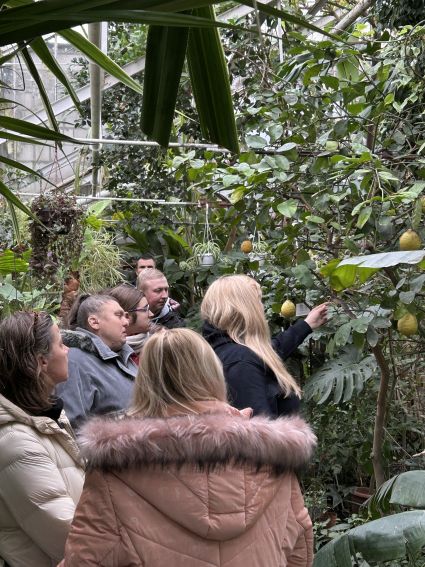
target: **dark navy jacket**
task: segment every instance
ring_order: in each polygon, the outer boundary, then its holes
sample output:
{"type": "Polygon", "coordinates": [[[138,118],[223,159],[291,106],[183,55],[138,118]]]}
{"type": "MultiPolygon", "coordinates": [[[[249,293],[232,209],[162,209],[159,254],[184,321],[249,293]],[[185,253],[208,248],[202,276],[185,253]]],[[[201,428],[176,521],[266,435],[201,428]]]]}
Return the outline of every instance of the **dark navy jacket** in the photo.
{"type": "MultiPolygon", "coordinates": [[[[202,331],[204,338],[208,341],[223,364],[224,373],[228,388],[229,400],[232,405],[239,409],[250,407],[254,410],[254,415],[262,414],[275,418],[282,415],[286,415],[298,412],[300,405],[300,399],[294,393],[288,397],[284,397],[275,375],[272,371],[250,348],[236,343],[224,332],[205,322],[202,331]]],[[[284,360],[290,356],[312,331],[309,325],[303,320],[298,320],[295,324],[277,335],[272,340],[273,348],[280,356],[284,360]]]]}

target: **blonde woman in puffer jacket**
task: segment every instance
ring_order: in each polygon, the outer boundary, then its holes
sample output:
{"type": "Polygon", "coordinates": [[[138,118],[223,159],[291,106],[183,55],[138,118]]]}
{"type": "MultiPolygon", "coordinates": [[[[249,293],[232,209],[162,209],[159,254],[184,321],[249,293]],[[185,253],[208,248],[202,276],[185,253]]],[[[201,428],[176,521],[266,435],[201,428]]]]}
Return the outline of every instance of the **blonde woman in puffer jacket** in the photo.
{"type": "Polygon", "coordinates": [[[296,472],[308,462],[315,444],[315,435],[300,417],[271,419],[264,417],[250,418],[251,410],[237,410],[226,404],[226,389],[221,364],[212,349],[202,337],[188,329],[171,329],[152,336],[145,344],[136,381],[132,408],[124,419],[97,418],[83,426],[80,440],[83,453],[88,461],[88,471],[83,492],[71,529],[61,567],[99,566],[110,567],[311,567],[313,542],[311,521],[304,504],[296,472]]]}
{"type": "Polygon", "coordinates": [[[65,541],[83,485],[84,475],[78,448],[68,421],[63,413],[61,400],[51,396],[56,384],[67,379],[68,371],[68,348],[63,345],[58,327],[47,314],[40,312],[17,312],[0,323],[0,562],[10,567],[53,567],[63,558],[65,541]]]}

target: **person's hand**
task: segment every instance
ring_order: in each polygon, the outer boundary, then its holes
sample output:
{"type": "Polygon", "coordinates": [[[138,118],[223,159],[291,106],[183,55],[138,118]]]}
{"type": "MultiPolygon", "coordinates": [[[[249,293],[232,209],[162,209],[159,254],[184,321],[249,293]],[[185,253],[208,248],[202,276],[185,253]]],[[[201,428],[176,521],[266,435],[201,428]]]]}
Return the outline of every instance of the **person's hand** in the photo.
{"type": "Polygon", "coordinates": [[[327,322],[327,317],[328,303],[324,303],[317,306],[312,309],[305,319],[305,321],[311,327],[312,331],[327,322]]]}
{"type": "Polygon", "coordinates": [[[180,303],[175,300],[171,298],[169,298],[169,302],[170,308],[174,311],[178,311],[180,308],[180,303]]]}

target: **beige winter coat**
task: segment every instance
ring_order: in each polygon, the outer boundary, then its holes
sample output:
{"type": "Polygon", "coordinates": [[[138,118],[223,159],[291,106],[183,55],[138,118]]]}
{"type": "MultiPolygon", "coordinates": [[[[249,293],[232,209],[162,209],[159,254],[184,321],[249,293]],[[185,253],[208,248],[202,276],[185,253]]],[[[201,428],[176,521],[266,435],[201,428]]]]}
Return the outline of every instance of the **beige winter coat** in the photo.
{"type": "Polygon", "coordinates": [[[0,565],[3,558],[10,567],[54,567],[63,556],[65,542],[78,500],[82,491],[84,476],[77,445],[73,438],[71,429],[63,411],[59,419],[65,426],[62,430],[54,420],[47,417],[35,417],[28,414],[0,395],[0,565]]]}
{"type": "Polygon", "coordinates": [[[307,567],[311,565],[313,543],[311,522],[303,501],[295,471],[304,466],[310,457],[315,443],[315,436],[301,418],[284,418],[273,421],[260,417],[250,419],[229,414],[225,404],[213,404],[213,409],[220,413],[168,417],[164,419],[148,418],[128,418],[118,421],[107,418],[97,418],[88,423],[81,432],[81,450],[88,459],[90,469],[66,546],[64,566],[69,567],[91,566],[118,567],[307,567]]]}

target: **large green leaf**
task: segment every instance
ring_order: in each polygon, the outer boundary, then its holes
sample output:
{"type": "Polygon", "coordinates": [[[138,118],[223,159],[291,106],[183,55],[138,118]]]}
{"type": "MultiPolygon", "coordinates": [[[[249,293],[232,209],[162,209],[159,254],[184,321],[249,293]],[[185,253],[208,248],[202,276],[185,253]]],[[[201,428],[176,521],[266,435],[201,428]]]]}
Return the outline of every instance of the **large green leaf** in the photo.
{"type": "Polygon", "coordinates": [[[318,551],[315,557],[313,567],[351,567],[352,563],[351,558],[359,552],[366,561],[379,562],[401,560],[419,553],[425,543],[425,511],[409,511],[375,520],[350,530],[338,538],[330,542],[318,551]]]}
{"type": "Polygon", "coordinates": [[[0,253],[0,274],[5,275],[18,272],[24,272],[28,271],[28,262],[19,256],[15,253],[8,249],[0,253]]]}
{"type": "MultiPolygon", "coordinates": [[[[15,132],[43,140],[49,140],[57,142],[69,142],[77,144],[83,143],[75,139],[50,129],[37,125],[35,125],[20,119],[4,116],[0,116],[0,127],[15,132]]],[[[0,137],[6,137],[6,133],[0,132],[0,137]]],[[[32,144],[32,140],[29,140],[32,144]]]]}
{"type": "Polygon", "coordinates": [[[21,52],[24,60],[27,66],[28,70],[37,86],[41,98],[49,120],[51,126],[55,131],[59,133],[59,127],[57,123],[55,115],[50,102],[49,97],[42,80],[38,72],[37,67],[34,62],[27,48],[22,46],[21,52]]]}
{"type": "Polygon", "coordinates": [[[415,251],[401,251],[380,253],[354,257],[345,259],[339,263],[338,267],[349,266],[357,266],[360,268],[367,268],[376,269],[394,266],[400,264],[418,264],[425,258],[425,250],[417,250],[415,251]]]}
{"type": "Polygon", "coordinates": [[[373,356],[371,355],[359,360],[359,354],[355,348],[347,348],[343,354],[334,359],[330,360],[314,373],[307,382],[304,389],[304,396],[307,400],[314,398],[320,404],[326,402],[334,391],[333,403],[339,403],[341,400],[345,402],[350,400],[353,395],[361,392],[365,383],[376,373],[376,362],[373,356]]]}
{"type": "Polygon", "coordinates": [[[20,209],[26,214],[31,217],[35,220],[37,220],[29,208],[24,205],[20,199],[14,195],[12,191],[0,180],[0,194],[4,196],[6,200],[14,205],[20,209]]]}
{"type": "Polygon", "coordinates": [[[80,113],[82,112],[79,99],[72,85],[56,60],[51,54],[49,49],[43,39],[39,37],[31,41],[30,46],[44,64],[65,88],[74,103],[75,106],[80,113]]]}
{"type": "Polygon", "coordinates": [[[28,167],[21,163],[6,157],[0,155],[0,161],[9,166],[26,172],[30,174],[38,177],[42,179],[48,183],[54,186],[55,186],[55,184],[35,170],[32,169],[28,167]]]}
{"type": "Polygon", "coordinates": [[[59,34],[63,37],[89,58],[110,74],[118,79],[132,89],[142,94],[143,90],[141,85],[131,77],[124,71],[103,52],[79,33],[74,30],[62,30],[59,34]]]}
{"type": "Polygon", "coordinates": [[[387,513],[391,510],[391,505],[403,506],[421,509],[425,509],[425,471],[421,470],[415,470],[402,473],[393,477],[380,486],[369,502],[369,511],[374,517],[378,514],[387,513]]]}
{"type": "MultiPolygon", "coordinates": [[[[192,87],[198,112],[202,131],[205,138],[222,146],[235,153],[239,153],[239,146],[232,101],[228,71],[223,49],[217,29],[198,29],[192,28],[189,33],[188,54],[188,63],[192,87]]],[[[197,16],[206,18],[215,21],[215,15],[212,6],[208,6],[194,10],[197,16]]]]}
{"type": "Polygon", "coordinates": [[[148,136],[164,146],[168,144],[173,122],[177,94],[186,53],[189,28],[174,28],[154,26],[150,26],[147,41],[142,115],[141,124],[142,129],[148,136]]]}

